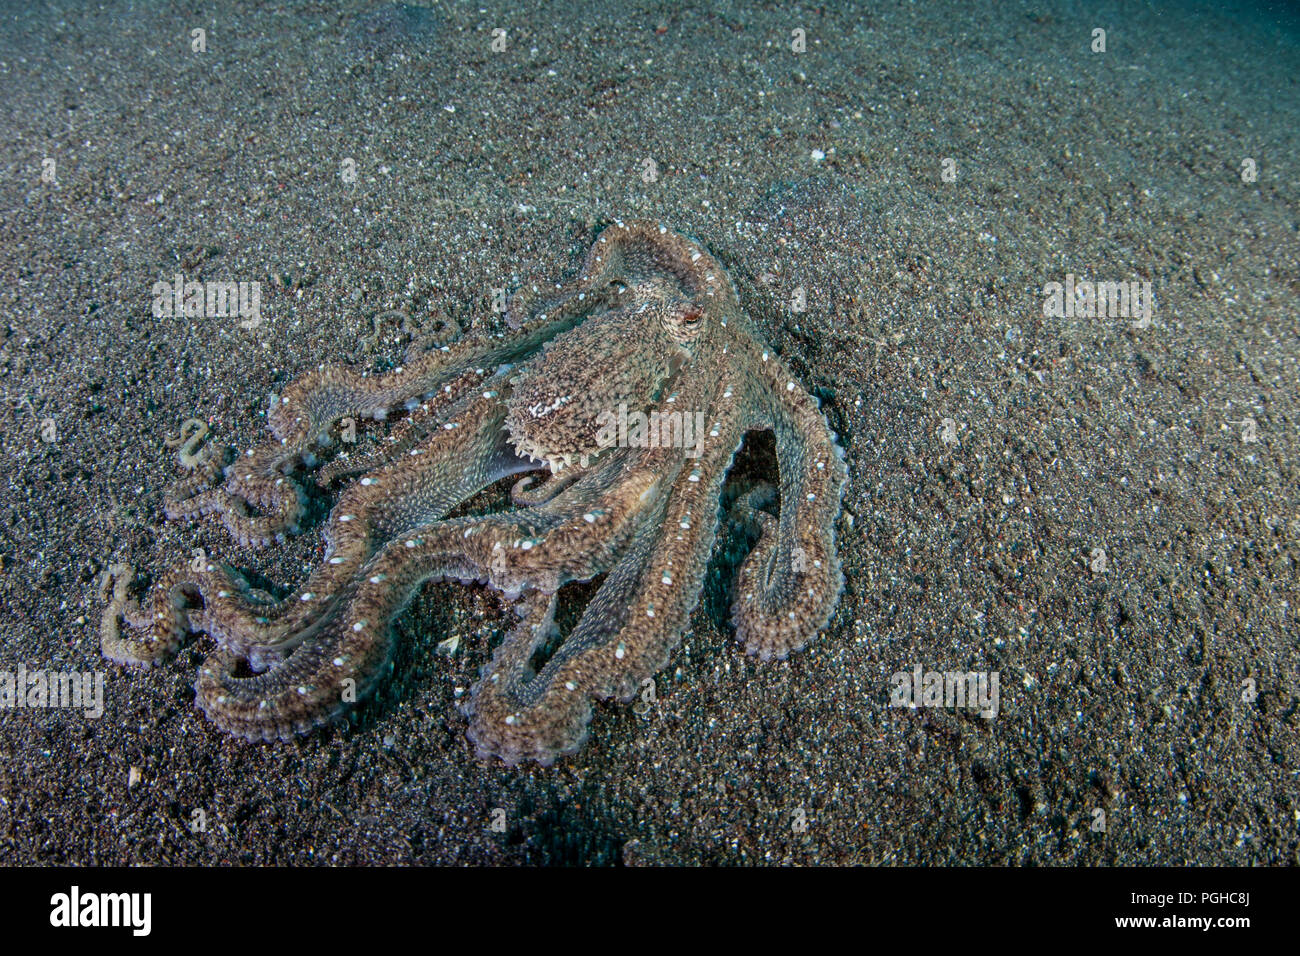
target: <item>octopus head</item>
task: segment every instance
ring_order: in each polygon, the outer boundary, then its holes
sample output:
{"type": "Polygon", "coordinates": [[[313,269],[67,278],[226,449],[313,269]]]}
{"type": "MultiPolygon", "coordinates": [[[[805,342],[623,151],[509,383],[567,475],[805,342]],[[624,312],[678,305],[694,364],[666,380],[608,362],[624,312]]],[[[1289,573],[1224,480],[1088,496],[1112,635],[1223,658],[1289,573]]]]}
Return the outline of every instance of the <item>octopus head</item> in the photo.
{"type": "Polygon", "coordinates": [[[555,473],[574,463],[587,463],[610,446],[611,423],[632,412],[646,412],[657,406],[691,361],[708,324],[706,309],[671,277],[657,276],[617,285],[618,291],[575,327],[549,341],[511,380],[513,388],[506,425],[517,454],[545,463],[555,473]]]}

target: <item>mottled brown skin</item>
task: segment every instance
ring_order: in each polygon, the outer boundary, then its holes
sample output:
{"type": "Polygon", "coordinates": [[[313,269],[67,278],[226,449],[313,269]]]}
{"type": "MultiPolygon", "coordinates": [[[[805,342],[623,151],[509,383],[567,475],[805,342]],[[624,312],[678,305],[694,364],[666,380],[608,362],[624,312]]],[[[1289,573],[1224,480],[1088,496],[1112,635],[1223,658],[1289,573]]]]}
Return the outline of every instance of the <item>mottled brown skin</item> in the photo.
{"type": "Polygon", "coordinates": [[[216,563],[180,565],[155,585],[147,614],[126,600],[120,577],[102,626],[104,654],[117,661],[148,664],[171,654],[190,630],[205,629],[219,641],[196,682],[198,704],[220,728],[253,739],[283,738],[330,720],[372,689],[391,659],[393,619],[427,580],[481,581],[515,601],[519,619],[486,666],[467,703],[468,734],[481,755],[547,763],[582,746],[595,698],[631,699],[643,681],[665,665],[697,602],[718,524],[721,486],[746,431],[773,430],[780,472],[780,514],[748,510],[762,534],[738,573],[732,620],[745,650],[766,660],[803,647],[829,619],[843,585],[833,537],[845,475],[842,455],[815,402],[753,333],[723,269],[701,246],[654,223],[612,225],[596,241],[578,278],[544,306],[511,317],[519,332],[502,341],[458,342],[393,373],[372,377],[324,366],[290,386],[269,415],[276,443],[241,457],[224,472],[208,461],[167,500],[169,517],[217,514],[240,542],[262,545],[296,528],[304,496],[289,471],[314,459],[340,419],[406,413],[389,438],[364,454],[336,457],[318,473],[323,484],[362,474],[342,492],[328,520],[328,558],[296,593],[279,602],[249,588],[240,575],[216,563]],[[601,416],[622,406],[632,411],[704,413],[703,443],[690,447],[611,447],[599,437],[601,416]],[[529,662],[554,631],[555,594],[565,583],[606,577],[572,629],[536,674],[529,662]],[[511,511],[449,520],[446,515],[475,492],[505,476],[538,469],[546,480],[517,480],[511,511]],[[242,661],[261,673],[238,676],[242,661]]]}

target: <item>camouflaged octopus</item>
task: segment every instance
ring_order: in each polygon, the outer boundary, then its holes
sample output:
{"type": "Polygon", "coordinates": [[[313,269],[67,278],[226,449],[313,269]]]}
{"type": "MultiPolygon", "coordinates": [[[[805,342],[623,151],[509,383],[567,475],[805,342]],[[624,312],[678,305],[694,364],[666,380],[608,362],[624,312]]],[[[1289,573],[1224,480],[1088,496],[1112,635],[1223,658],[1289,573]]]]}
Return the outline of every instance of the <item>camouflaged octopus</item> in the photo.
{"type": "Polygon", "coordinates": [[[664,667],[698,600],[719,522],[721,486],[748,431],[772,429],[779,465],[779,517],[754,509],[760,538],[740,567],[731,614],[745,651],[768,661],[803,647],[828,620],[843,587],[834,534],[845,477],[844,456],[815,401],[753,333],[723,267],[700,245],[653,223],[617,223],[601,233],[577,278],[542,305],[511,315],[518,332],[496,340],[456,342],[390,373],[371,375],[329,366],[303,375],[275,401],[268,420],[276,441],[225,466],[215,457],[168,495],[169,518],[217,514],[242,543],[260,546],[296,529],[306,501],[295,474],[316,466],[318,449],[337,447],[333,434],[346,417],[381,419],[405,412],[387,437],[362,453],[338,454],[316,474],[322,488],[353,476],[328,517],[326,559],[296,592],[278,602],[229,567],[204,559],[179,565],[154,585],[142,608],[119,593],[101,623],[103,652],[114,661],[148,665],[171,655],[191,630],[206,630],[218,643],[196,681],[197,703],[221,729],[252,739],[286,738],[327,722],[374,688],[391,662],[394,619],[426,581],[484,582],[514,603],[520,622],[507,633],[467,699],[468,733],[480,756],[547,763],[582,746],[596,698],[632,699],[644,679],[664,667]],[[540,472],[515,481],[508,511],[448,519],[453,509],[489,484],[526,472],[540,472]],[[604,578],[567,636],[555,631],[556,592],[567,583],[604,578]],[[620,410],[662,425],[664,441],[608,427],[620,410]],[[692,417],[706,426],[693,442],[672,440],[692,417]],[[559,643],[538,667],[534,656],[559,643]]]}

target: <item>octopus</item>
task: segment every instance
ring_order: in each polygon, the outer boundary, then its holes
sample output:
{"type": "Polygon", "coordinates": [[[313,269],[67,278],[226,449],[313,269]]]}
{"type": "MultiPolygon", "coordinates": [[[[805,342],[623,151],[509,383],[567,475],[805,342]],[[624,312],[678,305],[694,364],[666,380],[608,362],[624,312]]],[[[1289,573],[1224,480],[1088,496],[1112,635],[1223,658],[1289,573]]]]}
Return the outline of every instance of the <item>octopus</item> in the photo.
{"type": "Polygon", "coordinates": [[[803,648],[828,623],[844,584],[834,536],[846,475],[843,453],[817,402],[757,335],[723,266],[699,243],[652,222],[615,222],[600,233],[574,280],[513,297],[505,334],[454,341],[386,373],[320,366],[273,395],[268,421],[274,440],[242,455],[200,454],[193,472],[164,496],[169,519],[217,518],[243,546],[272,545],[306,521],[308,476],[336,498],[323,528],[325,557],[296,589],[279,600],[201,550],[161,575],[139,601],[127,597],[130,572],[121,567],[101,624],[102,653],[117,663],[150,666],[172,656],[190,635],[203,630],[216,641],[195,682],[196,702],[217,728],[251,740],[287,739],[338,719],[391,671],[395,619],[427,581],[474,583],[493,589],[511,609],[500,641],[462,705],[469,739],[482,759],[549,764],[583,746],[596,700],[630,701],[677,647],[699,598],[721,521],[723,480],[749,432],[773,432],[779,478],[739,499],[757,541],[736,570],[730,619],[743,650],[767,662],[803,648]],[[487,514],[453,516],[469,498],[505,478],[511,481],[509,504],[487,514]],[[563,634],[556,624],[558,592],[570,582],[586,582],[589,599],[563,634]],[[383,435],[344,451],[340,429],[391,418],[383,435]]]}

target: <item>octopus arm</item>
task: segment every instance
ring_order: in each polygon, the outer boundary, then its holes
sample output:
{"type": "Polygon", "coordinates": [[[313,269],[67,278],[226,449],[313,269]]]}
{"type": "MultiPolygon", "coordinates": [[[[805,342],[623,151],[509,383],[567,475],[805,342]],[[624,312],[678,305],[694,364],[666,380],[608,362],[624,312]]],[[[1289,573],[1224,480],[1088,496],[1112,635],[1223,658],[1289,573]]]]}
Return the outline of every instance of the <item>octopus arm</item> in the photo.
{"type": "MultiPolygon", "coordinates": [[[[337,599],[338,612],[313,627],[311,634],[266,673],[242,677],[237,671],[239,657],[223,647],[206,662],[196,685],[196,699],[209,718],[226,731],[253,739],[269,739],[306,731],[328,720],[367,694],[385,673],[392,651],[392,623],[426,581],[483,581],[505,593],[553,594],[565,580],[602,573],[627,537],[627,527],[636,519],[639,493],[653,487],[655,477],[647,471],[624,476],[617,493],[606,497],[595,511],[573,514],[573,508],[553,507],[521,512],[435,521],[392,539],[358,570],[337,599]]],[[[588,483],[612,482],[622,462],[616,455],[607,467],[587,477],[588,483]]]]}
{"type": "MultiPolygon", "coordinates": [[[[291,383],[268,411],[268,422],[277,441],[242,455],[225,472],[225,483],[217,485],[222,470],[213,463],[169,493],[166,503],[168,517],[175,519],[217,514],[235,538],[245,546],[265,546],[285,532],[296,533],[304,508],[305,494],[288,472],[298,462],[315,463],[314,446],[328,443],[331,428],[344,417],[381,419],[402,408],[412,412],[411,421],[398,429],[396,446],[357,461],[359,468],[370,467],[415,445],[434,423],[451,412],[455,404],[474,399],[500,375],[500,368],[534,353],[547,340],[577,324],[581,315],[567,311],[549,318],[534,316],[523,334],[507,340],[484,343],[475,341],[458,342],[423,356],[409,366],[375,377],[340,366],[323,366],[291,383]]],[[[359,469],[343,458],[323,468],[322,482],[326,484],[359,469]]]]}
{"type": "MultiPolygon", "coordinates": [[[[306,640],[300,641],[288,656],[265,673],[245,677],[237,673],[240,656],[223,646],[205,662],[196,685],[196,700],[208,717],[225,731],[252,739],[288,738],[326,722],[368,694],[387,671],[392,651],[392,622],[425,582],[442,580],[471,581],[483,577],[491,556],[484,552],[485,540],[464,533],[477,528],[477,518],[435,523],[405,539],[391,541],[370,560],[340,596],[341,611],[333,615],[306,640]]],[[[501,536],[525,534],[524,528],[500,529],[501,536]]]]}
{"type": "Polygon", "coordinates": [[[759,393],[753,405],[756,410],[753,424],[773,430],[780,477],[780,517],[756,510],[752,515],[762,529],[758,543],[741,567],[732,612],[736,633],[746,650],[764,660],[785,658],[791,651],[802,649],[828,621],[843,588],[843,577],[835,545],[835,527],[846,477],[844,455],[815,400],[797,384],[785,364],[766,351],[752,361],[759,393]]]}
{"type": "Polygon", "coordinates": [[[227,566],[206,560],[177,565],[161,577],[151,590],[150,613],[142,614],[129,602],[119,602],[101,624],[101,645],[106,656],[121,663],[148,664],[171,654],[196,623],[238,656],[256,656],[258,664],[282,656],[315,632],[316,627],[339,609],[346,586],[383,543],[413,528],[441,518],[480,489],[525,467],[513,454],[502,431],[504,408],[500,404],[481,403],[467,407],[456,429],[436,430],[402,462],[395,462],[349,488],[334,507],[325,534],[331,548],[325,561],[287,598],[277,603],[249,588],[244,578],[227,566]],[[122,617],[139,626],[126,633],[119,627],[122,617]],[[202,598],[202,609],[193,607],[202,598]]]}
{"type": "Polygon", "coordinates": [[[267,416],[274,435],[281,441],[280,459],[302,453],[315,438],[344,416],[383,417],[411,400],[435,398],[441,394],[459,394],[482,383],[503,364],[517,361],[535,352],[546,341],[578,323],[580,316],[566,313],[547,320],[539,316],[530,322],[527,332],[507,340],[485,343],[475,340],[460,341],[421,357],[413,364],[375,377],[337,366],[323,366],[291,383],[267,416]]]}
{"type": "Polygon", "coordinates": [[[642,510],[637,531],[563,643],[536,675],[528,663],[535,650],[550,636],[542,616],[517,629],[499,649],[473,693],[469,734],[481,756],[496,755],[509,765],[529,758],[545,765],[580,748],[586,738],[593,698],[631,699],[645,680],[663,667],[680,639],[699,597],[719,520],[719,498],[724,477],[744,435],[738,419],[728,431],[711,436],[699,458],[684,457],[680,449],[656,450],[643,456],[663,478],[667,490],[642,510]]]}

